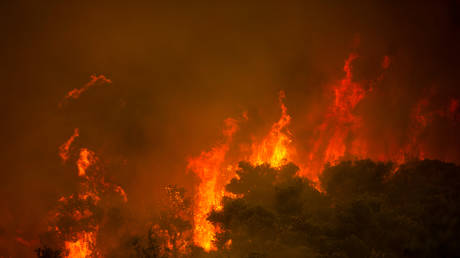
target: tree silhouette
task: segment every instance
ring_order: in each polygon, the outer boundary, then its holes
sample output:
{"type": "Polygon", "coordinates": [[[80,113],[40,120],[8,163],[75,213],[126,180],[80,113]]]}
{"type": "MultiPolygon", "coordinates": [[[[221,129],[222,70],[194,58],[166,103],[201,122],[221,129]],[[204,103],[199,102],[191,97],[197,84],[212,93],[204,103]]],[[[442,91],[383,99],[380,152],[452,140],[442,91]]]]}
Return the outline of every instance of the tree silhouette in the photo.
{"type": "Polygon", "coordinates": [[[253,166],[248,163],[241,163],[237,172],[238,176],[227,185],[227,190],[239,196],[238,198],[224,198],[223,209],[211,213],[208,219],[222,230],[218,233],[216,243],[220,253],[230,257],[456,257],[460,255],[460,248],[457,243],[460,238],[460,231],[458,219],[460,215],[460,168],[456,165],[433,160],[413,161],[396,168],[394,164],[361,160],[342,162],[334,166],[326,166],[320,178],[321,192],[314,188],[312,182],[295,175],[297,168],[292,164],[279,168],[273,168],[267,165],[253,166]]]}

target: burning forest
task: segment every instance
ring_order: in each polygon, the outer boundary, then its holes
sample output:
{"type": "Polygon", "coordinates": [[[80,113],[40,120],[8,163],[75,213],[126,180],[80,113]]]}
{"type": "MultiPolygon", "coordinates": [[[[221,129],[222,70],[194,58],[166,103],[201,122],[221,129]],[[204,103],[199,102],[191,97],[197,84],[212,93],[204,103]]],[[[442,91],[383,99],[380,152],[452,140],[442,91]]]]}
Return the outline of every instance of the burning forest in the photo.
{"type": "Polygon", "coordinates": [[[0,257],[60,257],[75,258],[108,257],[455,257],[460,256],[460,222],[460,82],[457,72],[460,67],[460,31],[457,0],[418,4],[406,2],[394,7],[386,2],[325,4],[301,1],[285,4],[270,1],[261,5],[246,3],[190,3],[181,5],[143,1],[136,4],[84,4],[60,3],[41,9],[35,4],[1,4],[11,15],[4,18],[4,24],[16,23],[5,32],[9,37],[2,48],[5,53],[2,145],[3,181],[1,187],[0,257]]]}

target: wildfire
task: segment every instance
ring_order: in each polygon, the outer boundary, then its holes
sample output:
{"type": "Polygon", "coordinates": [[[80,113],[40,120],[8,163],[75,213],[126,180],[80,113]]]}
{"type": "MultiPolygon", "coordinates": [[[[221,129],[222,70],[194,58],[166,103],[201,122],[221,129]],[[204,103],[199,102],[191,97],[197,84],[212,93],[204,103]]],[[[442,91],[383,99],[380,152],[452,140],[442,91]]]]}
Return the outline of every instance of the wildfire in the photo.
{"type": "MultiPolygon", "coordinates": [[[[355,157],[359,158],[363,158],[367,156],[367,143],[358,137],[362,124],[362,120],[355,112],[356,107],[369,93],[373,91],[377,83],[383,79],[383,72],[373,81],[356,82],[353,77],[353,62],[359,58],[358,54],[352,52],[345,61],[343,69],[345,76],[339,81],[332,86],[333,99],[323,120],[316,128],[310,151],[307,155],[307,160],[303,162],[303,166],[302,175],[310,177],[313,181],[317,181],[318,176],[325,164],[330,163],[334,164],[341,159],[346,157],[351,158],[355,157]]],[[[391,59],[386,55],[383,59],[381,66],[383,70],[388,69],[391,63],[391,59]]]]}
{"type": "Polygon", "coordinates": [[[127,196],[124,190],[119,186],[106,182],[100,174],[96,173],[98,168],[88,171],[98,160],[94,153],[86,148],[82,148],[79,154],[79,158],[76,162],[78,175],[81,179],[80,184],[80,190],[77,194],[73,194],[67,197],[62,197],[58,200],[62,208],[54,216],[54,220],[64,219],[68,222],[72,221],[72,225],[68,228],[61,228],[56,225],[53,229],[64,239],[65,254],[67,258],[100,257],[96,244],[97,233],[99,230],[99,224],[95,222],[95,215],[89,208],[96,206],[102,200],[101,193],[109,192],[113,192],[118,194],[124,202],[127,202],[127,196]],[[83,227],[83,230],[74,230],[77,228],[83,227]]]}
{"type": "Polygon", "coordinates": [[[78,171],[78,175],[80,176],[84,176],[86,175],[86,171],[89,166],[93,164],[94,160],[94,153],[91,151],[85,148],[82,148],[80,151],[80,156],[77,162],[78,171]]]}
{"type": "MultiPolygon", "coordinates": [[[[64,255],[69,258],[76,258],[97,257],[101,256],[96,245],[97,234],[100,227],[99,220],[91,209],[99,204],[105,194],[109,192],[116,193],[126,204],[127,200],[127,196],[122,187],[105,181],[103,176],[99,171],[100,168],[95,164],[99,161],[94,152],[86,148],[80,148],[77,161],[75,162],[80,180],[79,182],[80,188],[79,192],[59,199],[59,210],[52,215],[51,222],[56,225],[48,227],[53,231],[64,241],[64,246],[65,250],[64,255]]],[[[85,91],[98,83],[111,83],[111,81],[102,75],[98,76],[92,75],[90,81],[81,88],[72,90],[65,96],[64,100],[71,99],[76,99],[85,91]]],[[[72,136],[59,147],[59,155],[64,163],[70,158],[71,149],[71,145],[80,134],[80,130],[76,127],[72,136]]]]}
{"type": "MultiPolygon", "coordinates": [[[[390,57],[384,56],[380,66],[380,74],[372,81],[356,81],[354,77],[353,63],[360,58],[358,54],[352,52],[345,61],[343,67],[344,77],[327,86],[330,98],[321,120],[311,128],[312,133],[307,152],[300,159],[289,128],[291,120],[285,101],[286,96],[283,90],[279,94],[279,102],[281,113],[279,120],[273,123],[268,133],[260,140],[244,145],[244,150],[234,156],[241,160],[248,160],[254,165],[268,164],[273,167],[280,167],[292,161],[300,167],[299,175],[308,177],[315,182],[326,164],[335,163],[343,159],[377,157],[381,160],[391,160],[402,163],[409,152],[419,158],[425,158],[426,152],[418,142],[422,132],[436,116],[446,117],[454,121],[458,121],[459,100],[451,98],[446,108],[429,110],[429,96],[418,101],[411,114],[410,139],[394,148],[392,155],[377,153],[372,156],[369,152],[369,143],[361,132],[365,125],[362,118],[357,111],[359,104],[376,90],[384,77],[384,73],[392,64],[390,57]]],[[[193,172],[199,179],[193,206],[193,242],[207,251],[215,250],[215,236],[218,229],[206,219],[213,209],[222,209],[222,198],[229,195],[225,190],[225,185],[235,176],[236,160],[229,158],[230,148],[235,145],[233,141],[235,133],[240,129],[237,119],[227,118],[222,133],[222,140],[207,151],[201,152],[199,156],[188,159],[187,170],[193,172]]],[[[65,203],[71,200],[85,201],[95,205],[101,200],[101,193],[109,190],[118,194],[127,203],[126,192],[120,186],[108,183],[101,176],[91,170],[99,162],[95,153],[87,148],[81,148],[76,163],[81,189],[79,193],[66,198],[62,197],[59,202],[65,203]]],[[[100,227],[96,224],[85,229],[70,232],[71,237],[66,237],[64,242],[68,257],[86,257],[100,255],[95,242],[100,227]]],[[[79,89],[74,89],[66,95],[65,100],[76,99],[89,88],[98,83],[112,83],[104,76],[91,76],[91,81],[79,89]]],[[[59,154],[64,163],[69,159],[72,144],[81,132],[76,128],[72,136],[59,147],[59,154]]],[[[70,213],[73,220],[80,221],[90,218],[94,215],[90,210],[74,210],[70,213]]],[[[153,227],[159,235],[168,236],[173,233],[158,227],[153,227]]],[[[184,246],[184,251],[187,243],[181,243],[182,239],[177,238],[176,246],[184,246]]],[[[173,243],[168,240],[165,245],[172,250],[173,243]]],[[[243,118],[248,121],[248,116],[244,112],[243,118]]],[[[62,232],[61,228],[56,228],[56,232],[62,232]]],[[[226,244],[227,248],[231,245],[231,240],[226,244]]]]}
{"type": "MultiPolygon", "coordinates": [[[[212,148],[207,152],[203,152],[196,158],[190,159],[188,163],[188,169],[194,172],[200,179],[195,201],[194,218],[194,242],[207,251],[216,250],[213,243],[217,229],[207,220],[207,216],[212,209],[220,209],[222,197],[228,195],[225,191],[225,185],[235,174],[233,168],[237,166],[226,163],[226,157],[232,137],[238,128],[235,119],[227,119],[225,122],[226,125],[223,131],[224,141],[212,148]]],[[[291,142],[290,134],[287,128],[291,119],[287,112],[287,108],[282,100],[285,98],[284,92],[280,92],[279,97],[282,112],[281,117],[278,121],[274,123],[268,135],[262,139],[260,143],[253,143],[251,146],[251,154],[250,159],[252,163],[257,164],[268,163],[276,167],[280,166],[286,163],[292,155],[293,150],[289,145],[291,142]]],[[[243,117],[247,120],[247,114],[244,112],[243,117]]]]}
{"type": "Polygon", "coordinates": [[[73,142],[79,135],[79,129],[75,127],[73,135],[63,144],[59,147],[59,155],[61,158],[63,162],[65,162],[67,161],[69,157],[70,147],[73,142]]]}
{"type": "MultiPolygon", "coordinates": [[[[279,167],[291,161],[296,163],[300,168],[299,175],[308,177],[314,182],[318,182],[318,177],[326,164],[334,164],[344,159],[354,159],[371,158],[382,161],[392,161],[398,164],[403,163],[408,155],[418,159],[427,158],[427,154],[420,142],[421,133],[433,120],[435,116],[447,118],[455,123],[459,120],[458,115],[459,103],[458,99],[450,98],[448,105],[442,109],[429,110],[429,97],[423,98],[417,103],[411,116],[411,126],[407,133],[409,140],[394,146],[387,152],[369,151],[370,143],[363,132],[366,126],[357,109],[360,103],[369,95],[378,93],[379,87],[392,63],[392,59],[388,56],[384,56],[381,61],[379,74],[373,80],[355,80],[353,63],[360,58],[358,54],[352,52],[345,61],[343,67],[344,77],[327,88],[332,96],[323,118],[318,125],[313,127],[313,133],[307,153],[300,158],[294,144],[292,135],[289,130],[291,119],[284,102],[285,94],[282,90],[279,95],[281,111],[281,118],[273,124],[268,134],[261,140],[250,143],[250,154],[241,154],[240,159],[249,160],[253,165],[268,164],[273,167],[279,167]]],[[[220,209],[222,197],[228,195],[225,191],[223,183],[235,176],[235,164],[226,159],[232,137],[237,127],[233,125],[224,130],[225,140],[220,144],[215,145],[210,151],[201,153],[199,157],[189,160],[188,168],[196,173],[200,180],[195,202],[194,217],[194,242],[208,251],[215,249],[213,242],[217,229],[206,220],[211,209],[220,209]]],[[[246,112],[243,117],[248,120],[246,112]]]]}
{"type": "MultiPolygon", "coordinates": [[[[441,111],[424,112],[428,104],[427,100],[421,100],[414,110],[411,137],[407,145],[399,144],[392,154],[369,153],[369,143],[362,132],[365,125],[362,118],[357,111],[358,105],[368,96],[376,92],[392,62],[389,56],[383,56],[380,66],[380,73],[375,79],[357,81],[354,77],[354,62],[360,58],[358,54],[352,52],[345,61],[343,67],[344,77],[327,88],[332,96],[323,118],[318,125],[313,127],[313,133],[307,153],[300,158],[293,142],[293,138],[289,129],[291,118],[284,103],[285,93],[281,90],[279,97],[281,112],[281,118],[273,124],[268,134],[259,141],[254,141],[249,144],[249,153],[241,154],[240,159],[249,160],[253,165],[268,164],[273,167],[279,167],[291,161],[296,163],[300,168],[299,175],[308,177],[314,182],[318,182],[318,177],[326,164],[333,164],[343,159],[364,158],[368,157],[380,160],[392,160],[398,163],[402,162],[399,155],[412,154],[417,147],[416,158],[424,158],[425,154],[416,143],[422,130],[430,123],[434,115],[444,116],[456,121],[458,120],[456,113],[459,107],[459,100],[451,99],[448,106],[441,111]]],[[[237,167],[233,160],[227,159],[232,137],[237,128],[235,120],[228,119],[223,133],[224,139],[222,143],[216,145],[206,152],[202,152],[199,156],[188,161],[188,169],[194,172],[200,180],[195,199],[194,216],[194,233],[193,237],[195,244],[208,251],[216,249],[213,243],[217,229],[207,221],[207,216],[212,209],[220,209],[222,197],[228,195],[225,191],[225,183],[235,176],[234,168],[237,167]]],[[[246,112],[243,117],[248,120],[246,112]]]]}
{"type": "Polygon", "coordinates": [[[279,95],[279,99],[281,107],[282,112],[281,117],[278,121],[274,123],[268,135],[259,143],[252,143],[252,154],[249,160],[256,165],[267,163],[274,167],[278,167],[284,164],[289,160],[292,155],[292,150],[289,145],[291,142],[290,132],[287,130],[287,126],[289,125],[291,118],[287,113],[287,108],[283,102],[284,97],[285,99],[285,94],[282,90],[279,95]]]}
{"type": "Polygon", "coordinates": [[[435,119],[439,118],[443,118],[455,124],[459,121],[458,113],[459,101],[458,99],[452,98],[448,101],[447,105],[439,107],[433,108],[431,104],[431,100],[436,93],[436,88],[434,87],[425,92],[425,97],[418,100],[412,111],[411,123],[409,130],[409,140],[399,154],[395,159],[397,163],[402,163],[410,159],[416,158],[420,159],[431,158],[439,158],[427,148],[423,145],[423,141],[420,141],[421,136],[427,127],[432,124],[435,119]]]}
{"type": "Polygon", "coordinates": [[[224,161],[233,135],[238,128],[236,120],[228,118],[225,122],[225,127],[223,131],[224,138],[223,142],[215,146],[209,152],[203,152],[196,158],[190,159],[188,163],[188,169],[192,171],[198,176],[200,180],[195,199],[194,218],[194,232],[193,239],[195,243],[203,248],[207,251],[215,249],[213,242],[215,235],[215,228],[207,219],[209,212],[214,208],[220,207],[220,202],[224,194],[224,189],[226,178],[223,178],[224,161]]]}
{"type": "Polygon", "coordinates": [[[91,257],[96,241],[94,232],[82,232],[80,233],[79,233],[77,237],[78,237],[76,241],[72,242],[73,241],[66,241],[65,243],[65,247],[69,254],[65,257],[72,258],[82,258],[91,257]]]}
{"type": "Polygon", "coordinates": [[[62,107],[68,100],[73,99],[78,99],[82,93],[86,91],[90,88],[98,84],[111,84],[112,82],[111,80],[107,78],[103,75],[95,76],[97,75],[92,75],[90,76],[91,80],[82,87],[80,88],[76,88],[67,93],[63,100],[59,103],[59,107],[62,107]]]}
{"type": "MultiPolygon", "coordinates": [[[[79,176],[85,180],[81,182],[82,190],[78,195],[72,195],[68,197],[61,197],[59,201],[65,205],[74,198],[78,201],[89,201],[95,203],[101,199],[99,197],[96,191],[90,189],[89,185],[93,183],[91,178],[87,175],[87,169],[92,165],[95,160],[94,153],[86,148],[81,148],[79,158],[76,162],[79,176]]],[[[83,258],[95,256],[96,238],[97,226],[95,227],[90,227],[93,231],[69,232],[72,239],[64,241],[66,253],[66,257],[71,258],[83,258]]],[[[76,210],[71,211],[71,218],[77,222],[90,217],[94,214],[89,210],[85,209],[84,211],[76,210]]],[[[61,229],[57,228],[57,231],[62,234],[61,229]]],[[[58,213],[57,216],[62,215],[58,213]]]]}
{"type": "MultiPolygon", "coordinates": [[[[366,88],[360,83],[353,81],[352,62],[358,58],[358,54],[352,53],[345,62],[344,68],[345,76],[333,88],[333,101],[324,120],[316,129],[317,135],[307,160],[297,160],[297,152],[292,143],[292,136],[288,128],[291,118],[284,103],[285,94],[282,90],[279,94],[279,99],[281,110],[281,118],[273,124],[268,134],[260,141],[251,143],[249,161],[255,165],[266,163],[274,167],[279,167],[291,161],[295,161],[301,168],[301,174],[315,180],[326,163],[336,161],[348,154],[362,155],[366,152],[365,143],[355,140],[350,146],[346,145],[350,135],[360,128],[360,118],[354,114],[354,110],[360,101],[372,90],[375,83],[369,83],[366,88]]],[[[221,200],[225,193],[221,178],[225,167],[237,167],[232,164],[226,164],[225,156],[229,149],[229,143],[235,130],[228,130],[223,131],[226,140],[222,143],[213,147],[210,151],[201,153],[199,157],[189,160],[188,168],[194,171],[200,179],[200,184],[198,188],[194,213],[194,242],[208,251],[214,249],[213,242],[216,230],[206,219],[211,209],[219,209],[221,200]]],[[[389,57],[384,57],[382,64],[382,69],[387,69],[391,63],[389,57]]],[[[380,76],[375,81],[380,81],[384,77],[380,76]]],[[[230,176],[234,176],[233,170],[230,176]]]]}

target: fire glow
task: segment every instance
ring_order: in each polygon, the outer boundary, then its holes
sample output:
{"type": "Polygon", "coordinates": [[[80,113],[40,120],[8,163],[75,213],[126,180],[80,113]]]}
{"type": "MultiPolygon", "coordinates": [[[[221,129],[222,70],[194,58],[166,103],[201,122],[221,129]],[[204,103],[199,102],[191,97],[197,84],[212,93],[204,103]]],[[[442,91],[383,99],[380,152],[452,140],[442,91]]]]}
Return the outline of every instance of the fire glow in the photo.
{"type": "MultiPolygon", "coordinates": [[[[279,97],[281,116],[279,120],[274,123],[266,136],[259,141],[252,142],[249,156],[241,155],[240,160],[248,160],[254,165],[268,164],[273,167],[279,167],[293,161],[300,168],[299,175],[307,177],[314,182],[318,182],[318,177],[326,164],[335,164],[343,159],[351,159],[374,158],[381,161],[392,161],[397,164],[401,164],[406,161],[408,156],[412,159],[421,159],[426,158],[425,151],[418,145],[420,133],[434,115],[445,116],[449,113],[454,115],[458,107],[458,100],[451,100],[449,106],[445,109],[424,114],[421,110],[428,105],[428,100],[423,100],[415,107],[411,122],[413,126],[408,134],[412,136],[411,140],[401,144],[389,153],[370,153],[367,148],[368,143],[364,137],[360,134],[360,130],[365,127],[360,116],[356,114],[356,109],[360,102],[375,91],[384,79],[386,71],[391,67],[391,59],[387,55],[382,58],[380,74],[373,80],[367,81],[355,81],[353,71],[353,63],[360,58],[358,54],[352,52],[345,61],[343,69],[345,76],[327,89],[332,93],[331,101],[325,115],[314,130],[309,152],[300,159],[295,146],[294,137],[289,130],[291,119],[284,101],[285,93],[281,90],[279,97]]],[[[188,169],[194,171],[200,180],[195,199],[194,220],[194,243],[208,251],[217,249],[213,243],[217,229],[206,219],[211,209],[220,209],[222,197],[226,195],[224,186],[235,174],[236,164],[227,161],[225,157],[229,150],[229,146],[236,127],[234,126],[229,135],[228,128],[224,130],[224,142],[214,146],[210,151],[201,153],[197,158],[190,159],[188,169]]],[[[452,120],[456,121],[455,116],[451,115],[452,120]]]]}
{"type": "MultiPolygon", "coordinates": [[[[76,226],[83,221],[95,221],[94,214],[89,208],[97,206],[101,200],[101,195],[109,192],[116,193],[125,203],[128,201],[127,196],[124,190],[121,186],[106,182],[97,165],[99,161],[95,153],[87,148],[80,148],[76,155],[76,149],[72,146],[80,135],[80,128],[75,128],[73,133],[68,140],[63,143],[59,148],[59,155],[64,164],[72,157],[78,157],[75,162],[79,179],[80,188],[79,192],[66,197],[60,197],[59,204],[65,208],[53,214],[50,220],[54,226],[50,226],[48,230],[56,232],[59,237],[64,240],[64,253],[65,257],[72,258],[101,257],[96,244],[99,227],[98,224],[83,222],[83,229],[79,230],[75,230],[72,226],[64,229],[59,227],[59,221],[63,219],[68,221],[72,221],[76,226]],[[71,207],[70,211],[67,209],[64,207],[71,207]],[[92,168],[91,172],[88,171],[92,168]]],[[[68,93],[65,99],[75,99],[79,98],[80,94],[99,82],[106,83],[112,82],[103,75],[97,76],[92,75],[90,82],[80,89],[75,89],[68,93]]]]}
{"type": "MultiPolygon", "coordinates": [[[[61,197],[58,202],[64,207],[76,207],[72,210],[66,211],[71,213],[69,215],[59,211],[53,215],[52,221],[58,221],[62,218],[73,221],[77,226],[80,221],[92,221],[94,214],[89,208],[97,206],[101,199],[101,194],[108,192],[116,193],[124,202],[128,201],[126,193],[120,186],[109,183],[99,174],[97,174],[98,170],[96,163],[99,161],[94,152],[86,148],[81,148],[78,155],[78,159],[76,162],[78,177],[81,179],[80,184],[80,190],[77,194],[73,194],[67,197],[61,197]],[[95,167],[94,171],[88,172],[91,167],[95,167]]],[[[73,231],[72,227],[68,229],[59,228],[59,226],[49,228],[55,231],[60,237],[64,239],[65,257],[72,258],[101,257],[96,244],[99,225],[90,223],[83,223],[84,229],[80,231],[73,231]]],[[[60,148],[61,151],[64,150],[68,153],[70,148],[70,144],[74,141],[78,134],[74,134],[65,144],[66,148],[60,148]]],[[[67,154],[63,160],[64,162],[69,158],[67,154]]],[[[78,132],[77,128],[74,132],[78,132]]]]}
{"type": "MultiPolygon", "coordinates": [[[[221,139],[208,150],[202,152],[197,156],[188,159],[187,170],[193,172],[199,180],[193,199],[193,244],[198,246],[209,252],[217,249],[214,243],[216,234],[220,230],[207,220],[210,211],[222,209],[221,201],[224,196],[230,196],[225,190],[225,185],[236,176],[237,161],[246,160],[255,165],[267,164],[276,169],[293,161],[299,168],[299,175],[316,182],[325,164],[334,164],[343,159],[358,159],[371,157],[377,160],[387,161],[391,160],[398,164],[404,162],[406,157],[421,158],[429,157],[429,153],[418,144],[420,133],[436,116],[443,116],[455,121],[459,118],[455,115],[459,107],[458,99],[451,99],[447,107],[432,111],[427,111],[430,97],[420,100],[414,110],[411,120],[411,139],[392,151],[392,155],[381,153],[369,153],[367,140],[359,133],[366,126],[355,110],[364,99],[378,89],[379,85],[384,79],[386,71],[391,68],[391,59],[387,56],[382,57],[380,74],[372,81],[355,81],[353,71],[353,63],[360,58],[358,54],[352,52],[345,61],[343,69],[344,77],[327,86],[326,90],[331,96],[329,105],[323,116],[312,130],[313,131],[308,152],[300,154],[295,138],[289,127],[292,119],[285,104],[286,96],[284,91],[280,91],[278,100],[281,112],[280,118],[274,122],[264,137],[249,143],[234,143],[235,135],[239,133],[240,125],[250,119],[245,112],[242,119],[226,118],[221,139]],[[229,158],[229,154],[235,147],[241,149],[236,151],[238,157],[229,158]]],[[[101,200],[100,193],[106,191],[116,192],[126,203],[128,200],[126,194],[120,186],[105,182],[102,176],[88,173],[88,169],[95,167],[96,173],[98,160],[94,152],[86,148],[80,148],[76,162],[78,175],[81,180],[81,191],[76,195],[61,198],[60,202],[65,203],[73,199],[90,202],[94,206],[101,200]]],[[[96,244],[99,225],[95,224],[85,230],[70,232],[71,237],[65,237],[65,249],[68,257],[101,257],[96,244]]],[[[59,147],[59,155],[64,163],[70,160],[75,151],[72,146],[81,133],[77,127],[71,137],[59,147]]],[[[82,92],[99,82],[112,83],[105,76],[92,76],[90,82],[80,89],[76,89],[68,93],[65,99],[77,99],[82,92]]],[[[72,214],[74,220],[79,221],[93,215],[90,210],[75,210],[72,214]]],[[[182,243],[182,252],[186,253],[185,247],[191,243],[182,243]]],[[[57,232],[63,235],[61,228],[54,228],[57,232]]],[[[231,239],[227,244],[231,246],[231,239]]],[[[156,231],[163,232],[161,228],[156,231]]]]}

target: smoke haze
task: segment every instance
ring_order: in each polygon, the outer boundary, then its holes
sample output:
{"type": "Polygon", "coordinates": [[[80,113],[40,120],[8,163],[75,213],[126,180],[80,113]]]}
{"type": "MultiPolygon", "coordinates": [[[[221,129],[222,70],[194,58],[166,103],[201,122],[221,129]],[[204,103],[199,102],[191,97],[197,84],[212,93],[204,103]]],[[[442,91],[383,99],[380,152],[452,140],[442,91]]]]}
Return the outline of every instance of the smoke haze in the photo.
{"type": "Polygon", "coordinates": [[[240,1],[221,3],[205,2],[191,3],[143,1],[122,4],[111,1],[85,2],[63,2],[5,1],[0,4],[2,12],[0,25],[2,29],[0,82],[2,89],[0,109],[3,124],[0,128],[2,176],[0,183],[0,256],[32,257],[31,247],[37,246],[40,233],[47,230],[47,217],[60,197],[76,191],[78,184],[75,164],[76,155],[69,158],[74,161],[63,164],[58,154],[59,148],[79,127],[79,136],[73,144],[79,148],[85,146],[97,153],[106,169],[106,178],[124,188],[128,196],[130,210],[141,217],[148,216],[148,208],[154,206],[162,186],[175,183],[193,191],[198,181],[194,174],[186,172],[188,158],[197,156],[220,139],[224,119],[231,117],[240,119],[246,111],[249,121],[241,123],[240,135],[235,135],[236,142],[247,142],[253,137],[263,137],[280,117],[278,94],[281,89],[286,93],[285,104],[292,119],[290,127],[300,157],[311,151],[316,126],[326,114],[331,101],[333,85],[344,77],[344,63],[352,52],[360,57],[353,62],[353,81],[368,82],[384,76],[354,110],[366,126],[359,130],[358,137],[369,143],[367,147],[369,157],[375,159],[392,154],[393,147],[410,145],[409,135],[416,135],[420,142],[413,148],[423,148],[427,158],[459,162],[460,80],[458,75],[460,55],[459,1],[410,2],[395,5],[387,1],[335,3],[302,1],[251,3],[240,1]],[[91,81],[91,75],[103,75],[112,82],[109,86],[89,88],[63,106],[58,105],[69,91],[82,87],[91,81]],[[411,121],[418,109],[423,119],[416,127],[411,121]]]}

